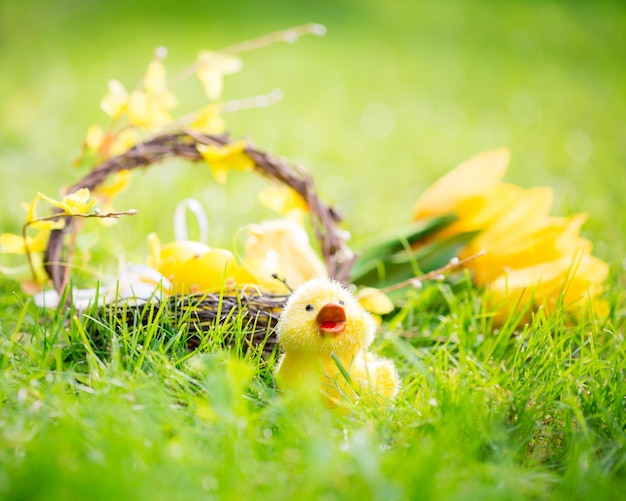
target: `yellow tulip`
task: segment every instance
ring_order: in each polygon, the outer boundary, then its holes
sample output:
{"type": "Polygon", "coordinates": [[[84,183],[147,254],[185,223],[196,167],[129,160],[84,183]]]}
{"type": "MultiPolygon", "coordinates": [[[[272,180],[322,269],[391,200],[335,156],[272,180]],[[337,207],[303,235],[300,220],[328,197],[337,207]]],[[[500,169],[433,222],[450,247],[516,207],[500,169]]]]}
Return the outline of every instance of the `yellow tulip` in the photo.
{"type": "MultiPolygon", "coordinates": [[[[570,218],[549,218],[544,220],[534,228],[530,227],[527,231],[517,232],[518,225],[510,226],[517,231],[493,231],[489,228],[466,246],[460,253],[460,258],[466,258],[483,249],[487,252],[485,257],[468,263],[467,267],[472,270],[475,283],[481,285],[486,284],[495,279],[506,270],[515,270],[542,263],[554,261],[564,256],[572,256],[583,253],[588,254],[591,250],[591,242],[578,236],[579,229],[586,218],[584,213],[570,218]]],[[[524,229],[520,221],[520,230],[524,229]]]]}
{"type": "Polygon", "coordinates": [[[590,304],[601,309],[603,304],[595,299],[601,291],[600,283],[606,279],[609,269],[607,263],[587,254],[576,257],[567,256],[554,260],[504,273],[487,285],[486,294],[488,307],[496,312],[494,320],[496,324],[502,324],[517,313],[522,315],[522,321],[529,321],[531,312],[540,307],[546,308],[548,312],[552,312],[560,299],[567,311],[578,313],[590,304]]]}
{"type": "Polygon", "coordinates": [[[508,150],[501,149],[475,156],[441,178],[419,199],[414,208],[414,220],[456,213],[458,220],[431,236],[429,240],[440,240],[466,232],[479,232],[459,253],[459,258],[466,258],[482,251],[486,253],[483,257],[469,262],[467,266],[471,271],[474,283],[486,287],[490,305],[496,308],[496,323],[501,323],[525,306],[527,310],[526,321],[532,311],[542,305],[551,311],[561,295],[568,311],[579,311],[581,306],[592,301],[593,305],[600,304],[593,299],[601,292],[600,283],[605,280],[609,269],[606,263],[590,255],[592,243],[578,235],[586,217],[583,213],[566,218],[549,217],[553,199],[553,190],[546,187],[526,189],[500,182],[509,161],[508,150]]]}
{"type": "Polygon", "coordinates": [[[506,171],[510,156],[507,149],[500,149],[480,154],[466,161],[442,177],[424,192],[414,206],[413,215],[414,220],[447,214],[456,210],[458,204],[466,201],[471,198],[483,196],[491,189],[497,185],[506,171]]]}

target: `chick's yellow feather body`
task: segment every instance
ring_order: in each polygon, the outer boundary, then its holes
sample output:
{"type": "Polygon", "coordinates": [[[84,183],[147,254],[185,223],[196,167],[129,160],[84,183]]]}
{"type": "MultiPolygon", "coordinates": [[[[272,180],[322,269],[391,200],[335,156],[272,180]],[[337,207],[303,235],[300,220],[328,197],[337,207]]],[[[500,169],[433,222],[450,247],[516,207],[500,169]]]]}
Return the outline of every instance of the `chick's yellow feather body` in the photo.
{"type": "Polygon", "coordinates": [[[279,387],[302,387],[319,388],[331,406],[335,406],[342,397],[358,395],[368,401],[379,400],[391,400],[396,396],[399,384],[393,361],[381,358],[366,351],[374,339],[376,326],[374,321],[349,291],[338,282],[322,278],[307,281],[293,293],[284,310],[278,326],[278,339],[284,349],[284,354],[279,362],[276,373],[279,387]]]}

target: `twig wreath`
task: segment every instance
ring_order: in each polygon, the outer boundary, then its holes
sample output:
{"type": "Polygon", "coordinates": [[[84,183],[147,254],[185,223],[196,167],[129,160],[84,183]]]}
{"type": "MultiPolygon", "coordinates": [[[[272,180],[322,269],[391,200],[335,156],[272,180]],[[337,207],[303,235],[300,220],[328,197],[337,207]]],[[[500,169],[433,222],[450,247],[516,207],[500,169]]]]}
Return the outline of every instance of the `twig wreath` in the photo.
{"type": "MultiPolygon", "coordinates": [[[[317,195],[312,177],[303,170],[293,167],[285,161],[251,146],[247,146],[243,152],[253,160],[255,171],[272,180],[288,185],[306,201],[311,213],[311,220],[329,276],[343,283],[349,283],[350,269],[354,261],[354,256],[346,244],[344,233],[339,227],[342,218],[336,209],[324,203],[317,195]]],[[[84,188],[94,190],[111,175],[118,172],[154,165],[167,159],[176,157],[195,162],[204,160],[197,148],[199,144],[223,147],[231,142],[227,135],[214,136],[188,132],[160,136],[135,146],[126,152],[109,160],[95,168],[66,191],[70,194],[84,188]]],[[[71,231],[73,219],[71,216],[59,216],[67,219],[63,228],[52,230],[44,256],[45,269],[56,289],[61,292],[67,284],[67,272],[66,261],[62,256],[64,236],[71,231]]]]}
{"type": "MultiPolygon", "coordinates": [[[[202,292],[195,294],[176,294],[168,297],[169,311],[187,318],[196,331],[204,330],[215,322],[224,322],[243,313],[245,326],[252,336],[255,344],[265,340],[267,350],[272,350],[274,343],[273,337],[268,337],[277,322],[281,310],[289,295],[266,292],[257,287],[246,287],[216,292],[202,292]]],[[[247,145],[243,152],[254,162],[254,170],[269,179],[287,185],[300,195],[310,209],[310,218],[329,276],[345,284],[349,282],[350,270],[355,258],[345,240],[345,232],[339,228],[341,217],[338,211],[321,200],[316,191],[312,177],[307,172],[253,146],[247,145]]],[[[179,133],[162,135],[136,145],[126,152],[110,159],[96,167],[67,190],[68,195],[83,189],[95,190],[113,174],[139,168],[146,168],[174,157],[196,162],[204,160],[197,145],[226,146],[232,142],[227,135],[209,135],[189,131],[179,133]]],[[[66,236],[72,232],[76,220],[73,216],[59,215],[65,222],[62,228],[52,229],[44,255],[44,268],[56,290],[62,295],[69,282],[69,259],[73,253],[65,244],[66,236]]],[[[124,305],[123,312],[136,316],[141,307],[124,305]]],[[[61,209],[56,209],[57,214],[61,214],[61,209]]]]}

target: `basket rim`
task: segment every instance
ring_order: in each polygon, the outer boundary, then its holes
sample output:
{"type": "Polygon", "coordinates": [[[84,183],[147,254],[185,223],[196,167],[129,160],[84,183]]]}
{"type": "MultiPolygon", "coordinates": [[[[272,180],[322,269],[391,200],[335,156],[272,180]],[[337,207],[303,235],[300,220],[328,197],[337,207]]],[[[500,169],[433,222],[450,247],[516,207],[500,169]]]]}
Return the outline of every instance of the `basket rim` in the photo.
{"type": "MultiPolygon", "coordinates": [[[[290,187],[296,191],[305,201],[310,209],[311,221],[315,236],[319,243],[329,277],[347,285],[350,279],[350,270],[356,258],[346,243],[347,232],[339,227],[342,217],[334,207],[323,202],[318,196],[312,176],[305,170],[288,163],[286,159],[277,157],[258,148],[246,139],[245,153],[254,163],[253,170],[265,177],[290,187]]],[[[212,135],[186,130],[182,132],[161,134],[137,144],[122,154],[113,157],[92,168],[85,176],[65,190],[68,195],[86,187],[92,192],[112,175],[118,172],[153,166],[171,158],[181,158],[193,162],[204,161],[197,145],[226,146],[234,142],[228,134],[212,135]]],[[[72,228],[76,219],[69,215],[60,215],[62,210],[58,209],[59,219],[66,219],[63,228],[52,230],[44,254],[44,268],[55,289],[60,293],[68,286],[71,265],[63,254],[65,238],[72,228]]]]}

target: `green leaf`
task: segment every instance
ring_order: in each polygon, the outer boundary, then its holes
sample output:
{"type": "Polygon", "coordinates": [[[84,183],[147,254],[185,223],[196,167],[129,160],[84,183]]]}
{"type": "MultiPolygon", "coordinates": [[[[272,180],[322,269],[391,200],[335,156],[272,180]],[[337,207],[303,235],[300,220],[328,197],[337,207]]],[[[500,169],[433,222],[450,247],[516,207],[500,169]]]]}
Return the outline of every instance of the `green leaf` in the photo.
{"type": "Polygon", "coordinates": [[[449,225],[457,219],[456,215],[450,214],[444,216],[433,218],[415,223],[403,228],[395,230],[371,242],[359,251],[359,255],[352,269],[353,280],[357,279],[378,269],[380,261],[385,259],[401,251],[407,250],[414,244],[449,225]]]}
{"type": "Polygon", "coordinates": [[[452,236],[442,241],[437,241],[419,248],[413,251],[404,250],[391,255],[383,256],[376,260],[372,260],[370,267],[358,276],[353,275],[352,281],[356,284],[381,288],[395,284],[419,275],[445,266],[478,232],[468,232],[452,236]]]}

